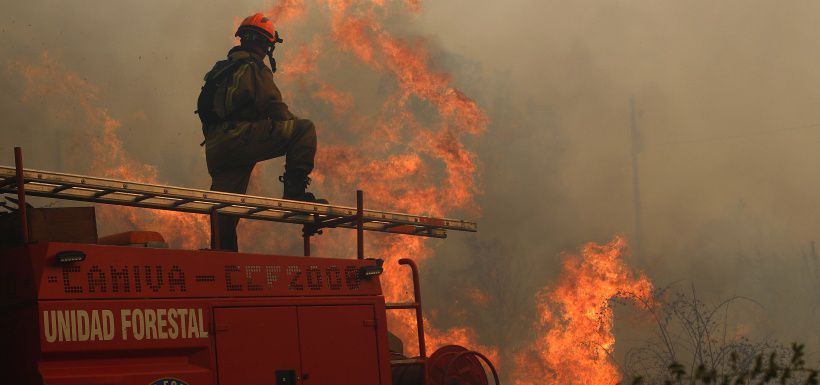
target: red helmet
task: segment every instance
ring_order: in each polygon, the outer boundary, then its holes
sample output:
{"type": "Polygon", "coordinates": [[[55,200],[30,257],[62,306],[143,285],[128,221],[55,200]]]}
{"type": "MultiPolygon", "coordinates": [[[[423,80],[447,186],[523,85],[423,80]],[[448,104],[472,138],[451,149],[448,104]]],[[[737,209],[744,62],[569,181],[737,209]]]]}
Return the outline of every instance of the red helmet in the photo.
{"type": "Polygon", "coordinates": [[[265,37],[269,43],[281,43],[282,39],[279,38],[278,33],[274,28],[272,20],[260,13],[257,13],[244,19],[236,31],[235,36],[240,37],[247,31],[253,31],[265,37]]]}

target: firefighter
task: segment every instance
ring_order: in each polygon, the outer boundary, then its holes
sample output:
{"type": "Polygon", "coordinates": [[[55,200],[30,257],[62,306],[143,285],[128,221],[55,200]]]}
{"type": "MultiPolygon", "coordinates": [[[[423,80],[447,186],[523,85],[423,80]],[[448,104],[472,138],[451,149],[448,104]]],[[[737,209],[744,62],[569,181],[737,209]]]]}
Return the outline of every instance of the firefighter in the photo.
{"type": "MultiPolygon", "coordinates": [[[[283,199],[323,203],[328,201],[316,197],[305,189],[310,183],[309,173],[313,170],[317,141],[314,124],[309,120],[296,117],[284,102],[280,91],[273,81],[273,74],[276,70],[276,63],[272,55],[275,45],[282,42],[270,19],[258,13],[244,19],[235,34],[240,40],[240,45],[229,50],[227,59],[217,62],[205,77],[205,83],[199,96],[197,112],[202,122],[207,167],[212,179],[211,190],[234,193],[246,193],[252,170],[257,162],[285,155],[285,173],[278,178],[284,184],[283,199]],[[270,69],[262,62],[266,55],[269,59],[270,69]]],[[[236,226],[239,218],[231,216],[219,216],[219,236],[222,249],[237,251],[236,226]]]]}

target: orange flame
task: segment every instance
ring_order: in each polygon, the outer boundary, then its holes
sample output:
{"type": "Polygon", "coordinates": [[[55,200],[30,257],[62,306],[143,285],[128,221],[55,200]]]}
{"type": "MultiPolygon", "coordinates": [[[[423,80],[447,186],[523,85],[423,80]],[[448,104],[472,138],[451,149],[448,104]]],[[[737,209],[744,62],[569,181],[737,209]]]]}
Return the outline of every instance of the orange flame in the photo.
{"type": "Polygon", "coordinates": [[[475,304],[480,305],[486,305],[490,300],[490,296],[483,291],[477,288],[468,288],[465,293],[468,299],[475,304]]]}
{"type": "Polygon", "coordinates": [[[343,113],[348,111],[352,108],[354,103],[352,94],[340,91],[331,85],[323,84],[320,89],[312,94],[315,98],[325,101],[333,107],[334,112],[339,113],[343,113]]]}
{"type": "MultiPolygon", "coordinates": [[[[477,104],[453,86],[448,74],[433,69],[423,41],[401,39],[390,34],[382,25],[379,18],[386,6],[384,1],[346,0],[326,0],[331,11],[330,32],[334,47],[350,53],[372,70],[390,76],[398,90],[384,98],[380,111],[375,116],[357,113],[353,95],[341,90],[323,77],[318,58],[329,53],[322,49],[324,35],[301,47],[293,57],[282,63],[282,72],[277,79],[285,88],[310,86],[310,96],[329,103],[337,114],[345,113],[334,126],[320,132],[321,137],[353,138],[357,144],[350,146],[351,140],[322,141],[317,156],[318,167],[313,176],[316,184],[336,199],[352,195],[351,185],[365,190],[367,207],[442,216],[461,210],[474,217],[480,214],[474,198],[479,192],[476,181],[477,156],[463,144],[465,136],[482,134],[490,121],[477,104]],[[427,103],[437,111],[437,119],[421,119],[408,105],[413,98],[427,103]]],[[[104,109],[96,106],[98,90],[46,57],[45,63],[34,67],[35,71],[48,72],[50,77],[31,76],[30,83],[47,88],[44,92],[58,92],[68,98],[79,93],[78,101],[89,129],[85,136],[92,139],[93,164],[88,165],[91,174],[147,182],[157,182],[157,168],[138,162],[129,155],[117,133],[121,124],[104,109]]],[[[177,236],[175,247],[196,248],[206,244],[208,225],[204,216],[110,207],[101,210],[101,220],[106,227],[155,229],[168,236],[177,236]]],[[[412,291],[409,273],[396,264],[400,258],[412,258],[421,265],[433,255],[431,242],[417,237],[367,235],[367,257],[384,258],[386,270],[382,281],[388,301],[406,301],[412,291]]],[[[467,326],[441,330],[430,326],[430,319],[426,319],[427,344],[430,352],[442,344],[457,343],[497,358],[496,349],[479,345],[477,334],[467,326]]],[[[350,257],[353,233],[334,232],[315,240],[315,255],[350,257]]],[[[278,26],[299,22],[308,8],[302,0],[279,1],[267,13],[278,26]]],[[[410,354],[416,353],[415,318],[411,311],[390,312],[391,329],[403,338],[410,354]]],[[[269,236],[253,238],[264,239],[265,246],[287,247],[300,239],[288,233],[274,239],[269,236]]],[[[242,225],[242,239],[264,232],[259,225],[248,222],[242,225]]],[[[406,8],[418,11],[421,5],[420,0],[405,0],[406,8]]],[[[257,170],[254,175],[257,180],[264,171],[257,170]]],[[[264,195],[279,195],[271,190],[264,195]]]]}
{"type": "MultiPolygon", "coordinates": [[[[83,142],[90,142],[91,160],[87,167],[96,176],[146,183],[158,183],[158,174],[156,166],[144,164],[135,160],[127,153],[117,132],[121,125],[120,121],[112,117],[107,109],[96,106],[95,102],[99,99],[99,88],[82,79],[79,75],[65,69],[47,53],[43,53],[40,64],[28,65],[19,62],[11,63],[10,69],[23,77],[28,84],[23,100],[38,97],[50,97],[68,102],[55,105],[63,107],[58,113],[63,117],[80,120],[86,128],[85,132],[80,132],[83,142]]],[[[169,241],[177,247],[192,248],[201,248],[207,238],[208,222],[206,217],[173,212],[136,209],[117,206],[101,206],[98,210],[100,225],[105,234],[137,228],[150,228],[172,237],[169,241]]]]}
{"type": "MultiPolygon", "coordinates": [[[[478,209],[473,202],[476,193],[475,176],[477,169],[475,154],[464,146],[462,136],[482,133],[489,121],[474,102],[452,87],[445,75],[432,76],[424,50],[409,47],[374,25],[370,29],[382,35],[378,40],[363,40],[350,50],[363,49],[374,56],[395,55],[396,59],[370,63],[373,69],[394,75],[399,88],[398,93],[385,99],[385,114],[375,119],[371,130],[348,122],[347,130],[361,139],[359,145],[323,144],[318,157],[321,166],[314,175],[318,185],[340,197],[350,194],[350,185],[367,190],[367,206],[442,216],[459,209],[478,215],[478,209]],[[420,126],[405,104],[410,95],[427,101],[438,109],[441,120],[437,130],[420,126]],[[404,60],[423,74],[418,76],[407,73],[394,66],[404,60]],[[440,176],[425,155],[441,162],[445,176],[440,176]],[[415,139],[405,140],[408,131],[415,139]]],[[[564,264],[564,272],[558,285],[541,291],[537,297],[540,314],[538,339],[517,356],[516,384],[614,384],[621,378],[609,355],[615,343],[612,333],[612,311],[607,305],[608,299],[630,295],[647,298],[653,287],[643,275],[633,273],[623,262],[626,240],[617,238],[607,245],[586,244],[579,255],[569,255],[564,264]]],[[[107,109],[96,106],[99,89],[66,69],[45,53],[40,64],[13,63],[9,67],[30,83],[23,100],[48,96],[70,101],[58,114],[81,120],[88,130],[81,135],[91,139],[92,160],[87,167],[95,175],[146,182],[157,182],[157,168],[137,161],[129,155],[117,133],[122,123],[110,115],[107,109]]],[[[390,302],[408,301],[412,290],[408,272],[396,262],[401,258],[413,258],[421,265],[434,255],[431,242],[417,237],[376,235],[367,236],[367,256],[386,260],[383,282],[385,296],[390,302]]],[[[208,226],[205,216],[112,207],[104,207],[100,220],[111,227],[157,229],[166,235],[177,236],[176,245],[194,249],[206,243],[208,226]]],[[[438,346],[455,343],[483,352],[497,363],[498,349],[480,345],[476,332],[466,326],[442,330],[430,326],[430,318],[425,318],[428,349],[431,353],[438,346]]],[[[416,354],[415,316],[409,311],[390,312],[391,329],[402,337],[409,354],[416,354]]],[[[353,243],[353,233],[338,231],[316,240],[317,255],[346,256],[353,243]]],[[[274,239],[252,222],[244,222],[240,235],[265,240],[267,246],[284,247],[299,239],[281,236],[274,239]]],[[[486,302],[489,294],[474,290],[468,296],[479,304],[486,302]]],[[[305,79],[317,75],[318,65],[301,74],[305,79]]],[[[313,83],[335,90],[327,83],[314,77],[313,83]]],[[[253,180],[258,181],[263,170],[256,169],[253,180]]],[[[350,117],[354,124],[366,118],[350,117]]]]}
{"type": "Polygon", "coordinates": [[[265,15],[273,20],[274,24],[291,21],[301,18],[305,14],[306,6],[304,0],[279,0],[275,5],[265,12],[265,15]]]}
{"type": "MultiPolygon", "coordinates": [[[[327,0],[326,4],[331,13],[330,28],[333,46],[350,53],[373,70],[391,76],[397,87],[396,93],[385,98],[380,115],[353,121],[350,130],[355,132],[361,140],[356,146],[322,143],[317,158],[316,182],[341,194],[353,184],[365,190],[368,205],[392,210],[442,216],[464,209],[474,217],[479,211],[474,199],[479,190],[475,179],[478,167],[476,155],[463,145],[464,135],[481,135],[490,121],[475,102],[453,87],[449,75],[432,68],[424,41],[398,38],[386,30],[380,20],[386,6],[383,1],[327,0]],[[439,121],[432,126],[422,125],[408,104],[412,97],[421,100],[437,109],[439,121]]],[[[392,237],[389,241],[370,248],[369,256],[385,259],[386,270],[382,280],[388,301],[406,301],[412,291],[407,272],[395,266],[400,258],[412,258],[421,265],[433,254],[428,241],[411,237],[392,237]]],[[[438,346],[449,343],[456,343],[497,356],[496,349],[479,345],[476,333],[467,327],[439,330],[430,326],[430,320],[426,319],[426,340],[431,352],[438,346]]],[[[392,331],[402,337],[409,354],[417,354],[414,314],[410,311],[389,312],[392,331]]],[[[411,11],[420,9],[420,1],[408,0],[406,4],[411,11]]],[[[321,88],[327,83],[318,80],[321,88]]]]}
{"type": "Polygon", "coordinates": [[[306,75],[315,71],[317,66],[316,62],[319,54],[319,41],[313,43],[313,47],[309,45],[305,44],[300,45],[294,56],[289,56],[287,61],[282,66],[282,74],[289,77],[306,75]]]}
{"type": "Polygon", "coordinates": [[[518,370],[515,380],[516,385],[554,384],[559,385],[614,385],[620,381],[621,377],[610,356],[616,341],[612,332],[613,322],[613,312],[607,301],[616,298],[640,298],[647,301],[651,298],[652,284],[643,274],[634,272],[623,262],[628,243],[621,237],[616,237],[613,241],[605,245],[590,243],[583,246],[580,255],[567,255],[558,285],[541,291],[537,296],[540,318],[537,327],[539,334],[533,344],[517,357],[518,370]]]}
{"type": "Polygon", "coordinates": [[[422,0],[404,0],[406,6],[409,11],[416,13],[420,13],[422,9],[422,0]]]}

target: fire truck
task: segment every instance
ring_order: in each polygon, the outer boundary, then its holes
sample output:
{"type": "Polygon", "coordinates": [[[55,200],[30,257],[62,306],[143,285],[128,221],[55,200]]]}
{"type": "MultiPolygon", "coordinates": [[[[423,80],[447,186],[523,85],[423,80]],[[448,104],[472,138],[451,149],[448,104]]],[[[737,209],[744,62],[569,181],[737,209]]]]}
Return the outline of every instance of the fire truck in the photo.
{"type": "Polygon", "coordinates": [[[414,296],[410,303],[386,303],[380,285],[383,261],[365,258],[363,236],[368,231],[442,238],[450,231],[478,231],[474,222],[363,209],[363,192],[357,192],[357,207],[336,206],[91,177],[23,168],[22,150],[15,148],[15,167],[0,166],[0,205],[5,213],[0,216],[0,344],[4,353],[0,363],[0,384],[97,385],[391,385],[486,385],[499,382],[496,370],[484,354],[451,344],[428,356],[425,344],[418,268],[410,258],[399,261],[412,276],[414,296]],[[148,231],[133,231],[98,238],[93,206],[36,208],[25,202],[28,196],[191,213],[210,216],[211,248],[202,250],[170,249],[161,234],[148,231]],[[302,225],[304,256],[266,255],[220,251],[217,223],[221,215],[302,225]],[[346,259],[311,257],[310,238],[329,228],[345,228],[357,231],[357,258],[346,259]],[[387,311],[416,311],[419,356],[406,357],[402,341],[387,331],[387,311]]]}

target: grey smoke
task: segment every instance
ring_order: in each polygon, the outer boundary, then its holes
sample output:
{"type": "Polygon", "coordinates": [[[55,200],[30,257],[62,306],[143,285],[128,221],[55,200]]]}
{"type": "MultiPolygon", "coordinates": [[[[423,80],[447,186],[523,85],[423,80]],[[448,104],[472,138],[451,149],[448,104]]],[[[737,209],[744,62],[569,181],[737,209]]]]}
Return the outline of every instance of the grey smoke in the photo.
{"type": "MultiPolygon", "coordinates": [[[[452,234],[424,270],[425,303],[439,326],[468,323],[478,328],[482,342],[499,346],[507,354],[530,338],[535,290],[554,282],[560,270],[561,251],[572,250],[587,241],[605,242],[617,233],[635,239],[629,101],[635,99],[642,151],[638,153],[644,242],[630,263],[646,272],[659,287],[680,280],[691,281],[705,299],[715,301],[737,295],[753,298],[764,306],[763,315],[752,320],[755,335],[808,343],[813,350],[820,349],[820,263],[809,245],[820,237],[820,179],[816,177],[820,138],[820,3],[749,0],[712,1],[520,0],[500,2],[457,0],[425,2],[422,16],[395,18],[396,33],[427,36],[437,68],[451,70],[456,85],[484,106],[492,121],[489,131],[473,144],[483,162],[480,230],[477,235],[452,234]],[[454,286],[479,287],[497,298],[484,305],[473,304],[462,292],[441,294],[454,286]]],[[[258,2],[108,1],[64,1],[5,2],[0,8],[0,58],[36,62],[43,50],[102,90],[100,103],[124,122],[120,134],[132,154],[142,162],[160,165],[160,177],[171,184],[208,187],[197,118],[192,114],[203,73],[230,48],[234,19],[262,7],[258,2]]],[[[11,147],[22,144],[30,167],[76,172],[69,160],[87,151],[72,135],[83,128],[49,113],[50,105],[20,101],[25,82],[6,70],[0,71],[1,164],[12,164],[11,147]]],[[[330,113],[285,89],[297,113],[315,118],[321,129],[333,128],[330,113]]],[[[302,38],[292,30],[277,53],[283,67],[302,38]]],[[[382,79],[364,79],[373,88],[384,87],[382,79]]]]}

